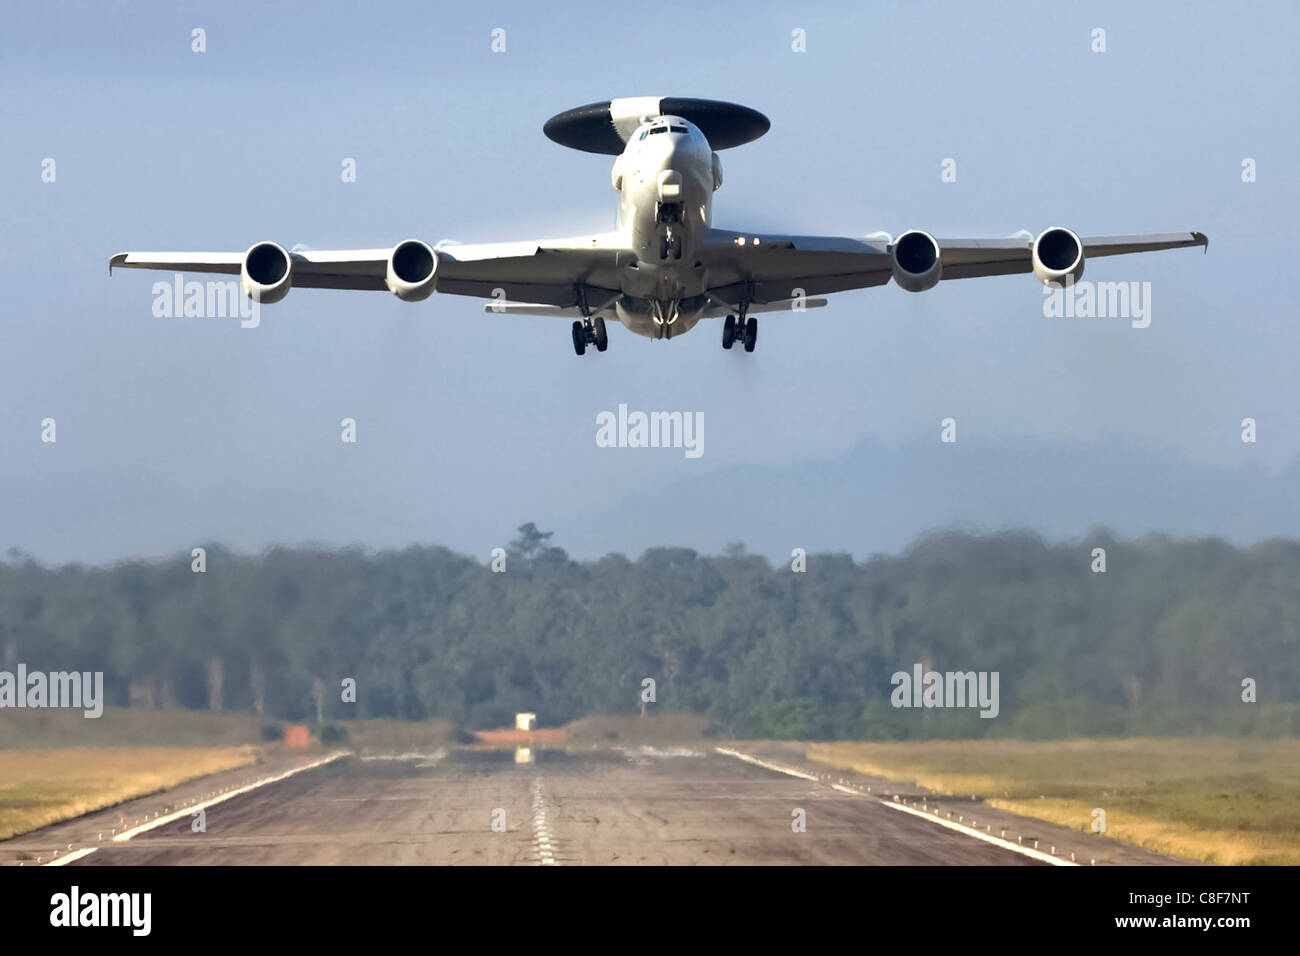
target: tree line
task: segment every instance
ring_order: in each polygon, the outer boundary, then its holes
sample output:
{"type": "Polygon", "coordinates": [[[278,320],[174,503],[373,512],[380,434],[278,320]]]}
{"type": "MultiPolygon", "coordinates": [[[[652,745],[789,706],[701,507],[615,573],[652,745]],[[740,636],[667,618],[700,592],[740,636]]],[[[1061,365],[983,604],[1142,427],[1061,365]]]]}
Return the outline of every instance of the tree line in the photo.
{"type": "Polygon", "coordinates": [[[339,721],[354,717],[447,718],[468,729],[507,725],[516,711],[534,711],[549,726],[594,713],[685,712],[707,715],[717,733],[742,737],[904,739],[989,736],[1046,737],[1213,733],[1300,734],[1300,541],[1272,540],[1241,549],[1217,539],[1175,540],[1157,535],[1130,542],[1098,529],[1083,542],[1050,544],[1031,532],[984,534],[948,531],[926,534],[903,552],[856,561],[844,554],[811,554],[799,572],[732,545],[716,556],[676,547],[654,547],[634,560],[620,554],[575,561],[531,523],[494,563],[433,546],[374,552],[300,547],[243,556],[209,545],[202,574],[187,554],[170,560],[48,567],[13,553],[0,566],[0,647],[4,668],[103,671],[108,704],[252,711],[272,719],[339,721]],[[970,708],[901,708],[891,705],[892,675],[918,665],[941,672],[997,672],[1000,703],[994,720],[970,708]],[[1105,572],[1096,571],[1095,548],[1105,550],[1105,572]]]}

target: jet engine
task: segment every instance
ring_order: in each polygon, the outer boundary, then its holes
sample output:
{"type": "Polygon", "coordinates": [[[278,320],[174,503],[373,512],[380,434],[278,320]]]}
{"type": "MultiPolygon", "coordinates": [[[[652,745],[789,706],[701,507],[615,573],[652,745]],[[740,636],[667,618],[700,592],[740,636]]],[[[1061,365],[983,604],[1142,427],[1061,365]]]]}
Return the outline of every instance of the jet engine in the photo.
{"type": "Polygon", "coordinates": [[[434,292],[438,259],[435,251],[427,244],[418,240],[411,239],[398,243],[389,255],[385,280],[388,290],[403,301],[412,302],[425,300],[434,292]]]}
{"type": "Polygon", "coordinates": [[[246,251],[241,265],[240,280],[242,290],[249,298],[261,304],[271,304],[281,301],[291,289],[292,263],[288,252],[278,243],[268,241],[255,244],[246,251]]]}
{"type": "Polygon", "coordinates": [[[1043,231],[1034,241],[1032,248],[1032,269],[1036,277],[1045,284],[1063,284],[1068,276],[1071,283],[1078,281],[1082,276],[1084,268],[1084,254],[1082,242],[1074,232],[1061,227],[1052,227],[1043,231]]]}
{"type": "Polygon", "coordinates": [[[903,289],[910,292],[921,292],[931,289],[940,281],[942,270],[940,251],[937,241],[925,231],[911,230],[898,237],[890,247],[893,280],[903,289]]]}

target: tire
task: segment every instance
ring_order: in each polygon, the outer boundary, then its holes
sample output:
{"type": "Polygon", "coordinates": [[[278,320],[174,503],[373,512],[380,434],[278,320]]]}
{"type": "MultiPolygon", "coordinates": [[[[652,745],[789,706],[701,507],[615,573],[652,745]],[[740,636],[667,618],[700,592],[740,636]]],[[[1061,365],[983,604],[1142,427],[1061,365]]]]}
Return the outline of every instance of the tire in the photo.
{"type": "Polygon", "coordinates": [[[722,338],[722,348],[730,350],[735,340],[736,323],[734,315],[727,315],[724,322],[722,338]]]}
{"type": "Polygon", "coordinates": [[[744,332],[744,348],[746,352],[753,352],[755,348],[757,336],[757,321],[755,317],[749,317],[746,322],[744,332]]]}
{"type": "Polygon", "coordinates": [[[586,344],[585,333],[581,321],[574,321],[572,325],[572,337],[574,349],[577,355],[581,356],[585,354],[586,344]]]}
{"type": "Polygon", "coordinates": [[[608,345],[608,341],[606,325],[603,318],[598,317],[593,320],[595,335],[595,344],[598,352],[606,352],[608,345]]]}

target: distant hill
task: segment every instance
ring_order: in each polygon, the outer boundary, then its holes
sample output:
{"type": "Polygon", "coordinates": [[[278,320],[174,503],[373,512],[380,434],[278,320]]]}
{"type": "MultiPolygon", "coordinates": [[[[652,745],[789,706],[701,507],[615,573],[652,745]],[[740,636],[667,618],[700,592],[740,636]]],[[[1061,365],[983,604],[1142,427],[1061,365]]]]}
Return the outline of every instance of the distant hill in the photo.
{"type": "MultiPolygon", "coordinates": [[[[1300,538],[1300,461],[1278,475],[1257,468],[1223,469],[1189,463],[1181,457],[1119,443],[1014,443],[965,440],[949,446],[935,441],[903,447],[865,442],[833,461],[730,468],[708,474],[706,482],[685,478],[605,509],[565,517],[565,541],[576,554],[601,554],[617,542],[631,554],[656,544],[680,544],[707,551],[720,550],[727,541],[744,540],[752,550],[779,561],[794,547],[848,552],[858,557],[901,551],[921,533],[955,527],[984,531],[1032,527],[1052,540],[1076,539],[1099,523],[1128,538],[1176,528],[1180,536],[1219,536],[1240,545],[1277,537],[1300,538]]],[[[1243,457],[1250,461],[1252,448],[1244,445],[1243,457]]]]}

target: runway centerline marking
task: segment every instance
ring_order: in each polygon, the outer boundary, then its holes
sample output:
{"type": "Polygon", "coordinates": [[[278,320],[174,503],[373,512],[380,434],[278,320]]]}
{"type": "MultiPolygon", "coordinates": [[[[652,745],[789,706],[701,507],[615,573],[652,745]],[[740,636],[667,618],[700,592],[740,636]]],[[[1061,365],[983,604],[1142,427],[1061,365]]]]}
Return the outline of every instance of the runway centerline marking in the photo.
{"type": "Polygon", "coordinates": [[[532,786],[533,808],[534,841],[537,846],[541,865],[558,865],[552,851],[549,828],[546,818],[546,809],[542,793],[542,778],[540,774],[534,781],[532,786]]]}

